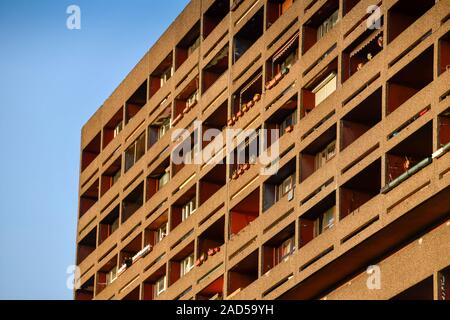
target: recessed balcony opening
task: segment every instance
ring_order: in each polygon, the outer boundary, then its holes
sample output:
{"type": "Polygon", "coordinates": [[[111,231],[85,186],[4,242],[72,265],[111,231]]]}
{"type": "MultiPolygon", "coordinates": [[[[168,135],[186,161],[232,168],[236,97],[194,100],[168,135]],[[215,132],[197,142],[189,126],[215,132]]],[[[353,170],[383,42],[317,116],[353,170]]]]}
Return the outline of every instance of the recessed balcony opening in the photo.
{"type": "Polygon", "coordinates": [[[332,30],[337,23],[339,19],[339,0],[328,0],[303,26],[303,54],[304,54],[321,39],[329,32],[332,30]]]}
{"type": "Polygon", "coordinates": [[[238,118],[243,117],[244,113],[250,110],[254,105],[260,101],[262,92],[263,84],[263,80],[262,71],[263,70],[259,69],[234,93],[233,98],[232,111],[232,115],[238,118]]]}
{"type": "Polygon", "coordinates": [[[209,258],[219,253],[225,241],[225,217],[223,216],[213,224],[200,235],[198,239],[198,249],[197,253],[198,261],[196,261],[196,265],[200,265],[209,258]]]}
{"type": "Polygon", "coordinates": [[[280,138],[286,134],[291,133],[294,129],[297,123],[298,119],[297,104],[298,106],[298,95],[296,94],[278,109],[273,115],[269,117],[266,123],[267,135],[267,147],[269,147],[277,140],[273,139],[276,137],[280,138]],[[272,130],[276,130],[275,134],[272,130]]]}
{"type": "Polygon", "coordinates": [[[168,284],[166,272],[166,265],[161,266],[161,267],[145,280],[142,286],[142,296],[143,300],[155,300],[167,290],[168,284]]]}
{"type": "Polygon", "coordinates": [[[231,269],[228,274],[228,298],[229,298],[237,294],[258,279],[258,250],[256,250],[248,256],[231,269]]]}
{"type": "Polygon", "coordinates": [[[173,150],[171,155],[172,171],[172,178],[176,176],[184,167],[188,166],[192,166],[196,164],[197,157],[200,153],[197,133],[199,129],[195,129],[193,133],[187,138],[178,144],[173,150]]]}
{"type": "Polygon", "coordinates": [[[125,122],[126,124],[144,107],[147,102],[148,84],[146,79],[144,82],[127,101],[125,105],[125,122]]]}
{"type": "Polygon", "coordinates": [[[99,245],[101,244],[107,239],[119,228],[120,206],[118,205],[100,222],[99,227],[99,245]]]}
{"type": "Polygon", "coordinates": [[[190,82],[176,98],[174,108],[174,116],[173,123],[175,124],[179,122],[183,116],[189,112],[197,105],[199,98],[199,80],[197,76],[190,82]]]}
{"type": "Polygon", "coordinates": [[[394,300],[403,300],[407,301],[422,300],[434,300],[433,277],[429,277],[399,294],[391,299],[394,300]]]}
{"type": "Polygon", "coordinates": [[[181,278],[186,276],[195,266],[194,241],[192,241],[179,252],[170,260],[169,265],[169,285],[173,284],[181,278]]]}
{"type": "Polygon", "coordinates": [[[202,72],[202,93],[204,93],[228,70],[229,56],[229,45],[227,44],[205,67],[202,72]]]}
{"type": "Polygon", "coordinates": [[[123,301],[136,301],[140,300],[140,287],[138,286],[123,298],[123,301]]]}
{"type": "Polygon", "coordinates": [[[391,113],[407,101],[433,81],[433,69],[434,59],[433,46],[431,46],[406,66],[389,80],[387,86],[387,93],[388,97],[387,106],[387,114],[391,113]]]}
{"type": "Polygon", "coordinates": [[[341,151],[345,149],[382,120],[382,90],[380,87],[372,94],[357,106],[344,116],[341,122],[341,151]]]}
{"type": "Polygon", "coordinates": [[[81,171],[84,171],[97,157],[100,153],[101,149],[101,133],[99,133],[94,139],[84,148],[82,152],[81,167],[81,171]]]}
{"type": "Polygon", "coordinates": [[[137,210],[141,208],[143,204],[144,194],[144,183],[142,182],[131,192],[126,196],[122,203],[122,219],[121,223],[123,223],[129,219],[137,210]]]}
{"type": "Polygon", "coordinates": [[[105,195],[108,190],[112,188],[111,187],[117,183],[121,176],[122,158],[123,157],[118,157],[102,175],[101,180],[101,196],[105,195]]]}
{"type": "Polygon", "coordinates": [[[125,173],[129,171],[144,155],[146,151],[145,136],[145,131],[144,131],[133,142],[126,150],[125,153],[125,167],[124,169],[125,173]]]}
{"type": "Polygon", "coordinates": [[[200,20],[194,26],[185,36],[178,44],[175,49],[175,65],[177,70],[188,58],[188,57],[192,55],[200,45],[200,20]]]}
{"type": "Polygon", "coordinates": [[[150,245],[152,248],[163,240],[167,236],[169,232],[168,223],[168,212],[166,211],[157,218],[145,229],[144,234],[144,246],[150,245]]]}
{"type": "Polygon", "coordinates": [[[97,273],[96,282],[96,293],[97,295],[101,293],[105,288],[113,284],[117,279],[117,269],[118,271],[117,262],[117,254],[101,267],[97,273]]]}
{"type": "Polygon", "coordinates": [[[215,280],[197,294],[196,299],[197,300],[223,300],[224,292],[224,276],[220,276],[219,278],[215,280]]]}
{"type": "Polygon", "coordinates": [[[336,139],[337,134],[336,129],[336,125],[334,125],[327,130],[320,136],[302,151],[300,155],[300,176],[301,182],[305,181],[308,177],[321,168],[334,158],[337,152],[336,139]]]}
{"type": "Polygon", "coordinates": [[[342,82],[346,81],[361,69],[383,50],[383,19],[381,19],[381,29],[371,30],[367,30],[359,37],[343,52],[342,59],[342,82]]]}
{"type": "Polygon", "coordinates": [[[343,0],[343,14],[344,16],[350,12],[360,1],[361,0],[343,0]]]}
{"type": "Polygon", "coordinates": [[[439,41],[439,75],[440,75],[450,69],[450,32],[447,32],[439,41]]]}
{"type": "Polygon", "coordinates": [[[89,280],[82,284],[80,288],[75,291],[75,300],[80,301],[88,301],[93,299],[94,297],[94,292],[95,284],[94,276],[92,276],[89,280]]]}
{"type": "Polygon", "coordinates": [[[97,228],[95,228],[90,232],[78,243],[77,258],[77,265],[81,264],[96,248],[97,246],[97,228]]]}
{"type": "Polygon", "coordinates": [[[286,198],[290,201],[294,200],[296,183],[296,159],[295,157],[279,170],[277,174],[272,176],[264,183],[263,188],[263,210],[264,212],[271,208],[273,205],[284,198],[286,198]]]}
{"type": "Polygon", "coordinates": [[[262,273],[265,274],[267,273],[276,266],[281,263],[288,261],[290,257],[294,253],[296,249],[295,240],[295,223],[292,223],[273,237],[263,245],[262,269],[262,273]]]}
{"type": "Polygon", "coordinates": [[[170,181],[170,158],[166,158],[158,167],[154,169],[152,173],[147,177],[146,182],[146,201],[148,201],[160,190],[170,181]]]}
{"type": "Polygon", "coordinates": [[[242,139],[240,138],[238,147],[233,150],[228,156],[228,161],[231,175],[229,176],[230,180],[236,180],[245,174],[246,171],[251,169],[253,165],[257,164],[257,160],[261,152],[261,131],[259,127],[255,131],[251,131],[243,133],[242,139]]]}
{"type": "Polygon", "coordinates": [[[207,10],[203,16],[203,39],[206,39],[212,32],[228,14],[230,10],[230,0],[215,0],[212,4],[208,10],[207,10]]]}
{"type": "Polygon", "coordinates": [[[380,193],[381,185],[381,159],[377,160],[347,182],[340,188],[340,221],[351,214],[355,214],[360,207],[380,193]]]}
{"type": "Polygon", "coordinates": [[[336,191],[327,196],[301,216],[299,222],[299,226],[300,230],[299,235],[299,247],[301,248],[309,243],[310,241],[333,228],[337,219],[336,202],[336,191]]]}
{"type": "Polygon", "coordinates": [[[439,131],[439,135],[438,139],[440,147],[443,147],[450,143],[450,108],[447,109],[447,110],[440,114],[438,119],[439,131]]]}
{"type": "Polygon", "coordinates": [[[233,63],[236,63],[255,42],[263,35],[264,29],[264,8],[261,8],[240,30],[234,37],[233,59],[233,63]]]}
{"type": "Polygon", "coordinates": [[[174,72],[173,63],[173,52],[171,52],[150,75],[150,97],[153,97],[159,90],[172,76],[174,72]]]}
{"type": "Polygon", "coordinates": [[[323,70],[312,80],[302,89],[302,96],[301,117],[303,118],[308,114],[316,107],[324,101],[329,97],[336,91],[337,87],[337,74],[338,62],[336,58],[333,62],[332,62],[323,70]]]}
{"type": "Polygon", "coordinates": [[[197,202],[196,185],[193,185],[190,189],[185,192],[180,198],[175,201],[171,208],[171,230],[173,230],[179,225],[183,222],[190,218],[191,215],[194,214],[197,208],[197,202]]]}
{"type": "Polygon", "coordinates": [[[407,29],[416,21],[430,9],[434,6],[436,0],[399,0],[394,6],[389,9],[388,14],[388,44],[397,38],[401,33],[407,29]]]}
{"type": "Polygon", "coordinates": [[[159,116],[155,120],[148,128],[148,136],[147,149],[149,149],[154,145],[168,133],[171,128],[172,110],[172,104],[169,104],[159,116]]]}
{"type": "Polygon", "coordinates": [[[104,150],[108,144],[113,140],[114,140],[117,135],[122,131],[123,127],[123,108],[120,108],[117,113],[113,116],[103,129],[103,148],[104,150]]]}
{"type": "Polygon", "coordinates": [[[224,186],[226,185],[226,164],[223,163],[215,165],[200,181],[199,184],[200,195],[199,196],[199,205],[201,205],[207,201],[211,197],[224,186]]]}
{"type": "Polygon", "coordinates": [[[285,13],[286,13],[295,1],[296,0],[268,0],[267,4],[266,19],[266,29],[270,28],[271,25],[275,23],[278,19],[280,17],[285,13]]]}
{"type": "Polygon", "coordinates": [[[450,299],[450,266],[443,270],[438,273],[438,300],[449,301],[450,299]]]}
{"type": "Polygon", "coordinates": [[[119,266],[118,273],[119,275],[132,265],[133,263],[137,261],[137,254],[141,251],[142,247],[142,234],[140,234],[137,236],[122,249],[119,254],[119,266]]]}
{"type": "Polygon", "coordinates": [[[99,179],[97,179],[83,194],[80,198],[80,203],[79,205],[80,209],[79,216],[80,218],[86,213],[98,202],[99,198],[99,179]]]}
{"type": "Polygon", "coordinates": [[[276,86],[283,77],[287,75],[294,64],[298,61],[299,36],[298,32],[286,42],[280,48],[266,63],[266,89],[269,90],[276,86]]]}
{"type": "Polygon", "coordinates": [[[393,186],[402,182],[430,163],[433,150],[433,126],[431,121],[395,147],[386,154],[386,181],[393,186]]]}
{"type": "Polygon", "coordinates": [[[251,224],[255,219],[258,218],[260,210],[260,191],[258,187],[244,199],[230,210],[230,239],[251,224]]]}
{"type": "Polygon", "coordinates": [[[219,133],[218,131],[222,132],[227,127],[228,109],[228,100],[227,100],[221,104],[204,122],[203,120],[202,126],[204,137],[202,140],[203,149],[210,143],[215,140],[214,139],[219,133]],[[207,134],[208,129],[215,129],[216,133],[212,131],[207,134]]]}

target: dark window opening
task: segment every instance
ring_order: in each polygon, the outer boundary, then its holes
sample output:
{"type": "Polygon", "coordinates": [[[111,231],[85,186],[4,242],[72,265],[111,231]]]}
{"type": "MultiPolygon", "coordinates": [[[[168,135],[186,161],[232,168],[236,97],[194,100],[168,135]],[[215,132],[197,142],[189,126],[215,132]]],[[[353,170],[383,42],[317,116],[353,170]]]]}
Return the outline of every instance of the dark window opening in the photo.
{"type": "Polygon", "coordinates": [[[168,212],[166,211],[157,218],[145,229],[144,234],[144,246],[150,245],[152,248],[162,241],[169,233],[168,222],[168,212]]]}
{"type": "Polygon", "coordinates": [[[198,293],[196,297],[196,300],[223,300],[224,292],[224,276],[220,276],[220,277],[212,282],[198,293]]]}
{"type": "Polygon", "coordinates": [[[117,255],[113,257],[113,258],[103,265],[97,273],[96,282],[96,293],[97,295],[101,293],[105,288],[113,283],[117,280],[117,269],[118,271],[117,262],[117,255]]]}
{"type": "Polygon", "coordinates": [[[153,171],[146,179],[146,201],[148,201],[160,190],[170,181],[170,160],[171,159],[167,158],[156,168],[153,171]]]}
{"type": "Polygon", "coordinates": [[[297,62],[298,58],[299,37],[298,33],[289,40],[284,44],[281,47],[266,63],[266,89],[270,90],[279,83],[284,76],[288,74],[293,65],[297,62]]]}
{"type": "Polygon", "coordinates": [[[448,108],[448,109],[439,115],[439,119],[438,123],[439,127],[439,135],[438,140],[440,147],[443,147],[450,143],[450,108],[448,108]]]}
{"type": "Polygon", "coordinates": [[[175,101],[174,116],[173,123],[175,124],[179,122],[183,116],[189,112],[197,105],[199,98],[199,80],[197,76],[190,82],[176,98],[175,101]]]}
{"type": "Polygon", "coordinates": [[[175,201],[171,208],[171,221],[170,225],[172,231],[180,224],[188,219],[194,214],[197,209],[197,200],[196,185],[193,185],[190,189],[185,192],[182,196],[175,201]]]}
{"type": "Polygon", "coordinates": [[[168,285],[166,270],[166,265],[163,265],[146,279],[142,285],[142,296],[143,300],[154,300],[164,293],[167,289],[168,285]]]}
{"type": "Polygon", "coordinates": [[[171,104],[164,109],[164,110],[153,123],[149,126],[148,131],[148,150],[154,145],[168,133],[172,126],[171,120],[172,116],[172,106],[171,104]]]}
{"type": "Polygon", "coordinates": [[[401,33],[407,29],[416,21],[430,9],[434,6],[436,0],[399,0],[394,6],[389,9],[388,14],[388,44],[397,38],[401,33]]]}
{"type": "Polygon", "coordinates": [[[302,51],[304,55],[311,47],[312,47],[329,32],[332,30],[337,23],[339,18],[339,0],[329,0],[321,7],[303,26],[303,47],[302,51]]]}
{"type": "Polygon", "coordinates": [[[297,107],[298,101],[298,95],[296,94],[278,109],[273,115],[269,117],[266,123],[267,135],[267,147],[269,147],[276,141],[276,137],[280,138],[284,135],[293,131],[297,123],[298,119],[297,107]],[[277,132],[270,132],[274,130],[277,132]]]}
{"type": "Polygon", "coordinates": [[[80,288],[76,290],[75,295],[75,300],[80,301],[85,301],[92,300],[94,297],[94,290],[95,286],[94,281],[95,276],[92,276],[92,277],[83,284],[82,284],[80,288]]]}
{"type": "Polygon", "coordinates": [[[270,26],[274,24],[278,19],[280,17],[285,13],[286,13],[295,1],[296,0],[269,0],[267,3],[266,29],[270,28],[270,26]]]}
{"type": "Polygon", "coordinates": [[[80,218],[86,213],[98,202],[99,198],[99,180],[97,179],[83,194],[80,198],[80,206],[79,204],[80,209],[79,216],[80,218]]]}
{"type": "Polygon", "coordinates": [[[131,267],[132,264],[137,261],[138,253],[141,251],[142,247],[142,236],[143,235],[139,234],[119,252],[119,263],[118,276],[120,276],[127,268],[131,267]]]}
{"type": "Polygon", "coordinates": [[[122,223],[123,223],[129,219],[136,211],[142,207],[143,203],[144,196],[143,193],[143,183],[140,183],[131,193],[126,196],[122,203],[122,223]]]}
{"type": "Polygon", "coordinates": [[[144,155],[146,150],[145,145],[145,132],[143,132],[128,148],[125,152],[125,173],[129,171],[144,155]]]}
{"type": "Polygon", "coordinates": [[[195,25],[177,45],[175,51],[175,66],[177,70],[188,58],[190,56],[195,52],[200,45],[200,22],[197,22],[195,25]]]}
{"type": "Polygon", "coordinates": [[[177,282],[181,278],[187,275],[195,266],[194,243],[193,241],[186,246],[179,252],[173,256],[169,263],[169,275],[168,284],[171,285],[177,282]]]}
{"type": "Polygon", "coordinates": [[[341,220],[351,214],[355,214],[358,209],[367,202],[380,193],[381,183],[381,160],[377,160],[367,167],[343,185],[340,189],[340,218],[341,220]]]}
{"type": "Polygon", "coordinates": [[[382,89],[380,88],[372,94],[347,114],[343,118],[341,122],[341,151],[345,149],[373,127],[382,120],[382,89]]]}
{"type": "Polygon", "coordinates": [[[263,83],[262,70],[258,70],[234,93],[233,98],[233,103],[232,116],[240,117],[257,103],[261,98],[263,83]]]}
{"type": "Polygon", "coordinates": [[[394,300],[406,300],[410,301],[419,300],[434,300],[433,277],[429,277],[399,294],[391,299],[394,300]]]}
{"type": "Polygon", "coordinates": [[[207,258],[213,256],[222,250],[225,240],[225,216],[222,216],[199,236],[198,241],[198,249],[197,256],[198,258],[196,262],[197,265],[201,265],[207,258]]]}
{"type": "Polygon", "coordinates": [[[122,157],[118,157],[116,161],[114,161],[106,171],[102,174],[101,181],[101,196],[103,196],[111,187],[117,183],[121,176],[122,157]]]}
{"type": "Polygon", "coordinates": [[[344,0],[343,3],[343,14],[344,16],[350,12],[360,1],[361,0],[344,0]]]}
{"type": "Polygon", "coordinates": [[[334,158],[337,152],[336,145],[336,124],[326,131],[321,135],[301,152],[300,157],[300,178],[301,182],[305,181],[309,177],[315,172],[324,166],[330,161],[334,158]]]}
{"type": "Polygon", "coordinates": [[[228,298],[237,294],[258,279],[258,251],[256,250],[240,262],[229,271],[228,277],[229,281],[228,286],[228,298]]]}
{"type": "Polygon", "coordinates": [[[100,153],[101,145],[101,134],[99,133],[94,139],[83,149],[82,154],[81,167],[81,171],[84,171],[97,157],[100,153]]]}
{"type": "Polygon", "coordinates": [[[234,37],[234,46],[233,63],[236,63],[253,44],[263,35],[264,29],[264,8],[261,8],[242,28],[234,37]]]}
{"type": "Polygon", "coordinates": [[[200,186],[199,205],[201,205],[204,203],[224,186],[226,185],[226,164],[216,164],[199,182],[200,186]]]}
{"type": "Polygon", "coordinates": [[[387,88],[388,101],[387,102],[387,114],[391,113],[407,101],[433,81],[433,69],[434,59],[433,46],[426,50],[401,70],[388,81],[387,88]]]}
{"type": "Polygon", "coordinates": [[[202,84],[202,93],[204,93],[224,74],[228,69],[229,48],[227,44],[207,65],[203,70],[202,84]]]}
{"type": "Polygon", "coordinates": [[[173,150],[171,155],[172,173],[172,178],[176,176],[183,168],[195,165],[196,157],[201,154],[199,149],[199,145],[198,141],[199,137],[197,133],[199,129],[195,129],[193,133],[187,138],[177,145],[173,150]]]}
{"type": "Polygon", "coordinates": [[[147,102],[147,91],[148,87],[147,80],[144,81],[144,82],[128,100],[125,105],[125,122],[126,124],[144,107],[147,102]]]}
{"type": "Polygon", "coordinates": [[[440,75],[450,69],[450,32],[447,32],[439,41],[439,75],[440,75]]]}
{"type": "Polygon", "coordinates": [[[154,96],[159,90],[172,76],[174,72],[173,63],[173,54],[172,51],[150,75],[150,97],[154,96]]]}
{"type": "Polygon", "coordinates": [[[286,197],[288,201],[292,201],[295,195],[296,179],[296,159],[295,157],[279,170],[277,174],[272,176],[264,183],[263,188],[263,211],[266,211],[270,208],[276,203],[282,199],[286,197]]]}
{"type": "Polygon", "coordinates": [[[227,15],[230,10],[230,0],[217,0],[213,2],[213,3],[203,16],[203,39],[206,39],[220,23],[227,15]]]}
{"type": "Polygon", "coordinates": [[[257,163],[257,160],[261,153],[261,131],[259,127],[255,131],[245,132],[242,133],[242,141],[229,155],[229,165],[231,174],[230,179],[236,180],[248,170],[257,163]]]}

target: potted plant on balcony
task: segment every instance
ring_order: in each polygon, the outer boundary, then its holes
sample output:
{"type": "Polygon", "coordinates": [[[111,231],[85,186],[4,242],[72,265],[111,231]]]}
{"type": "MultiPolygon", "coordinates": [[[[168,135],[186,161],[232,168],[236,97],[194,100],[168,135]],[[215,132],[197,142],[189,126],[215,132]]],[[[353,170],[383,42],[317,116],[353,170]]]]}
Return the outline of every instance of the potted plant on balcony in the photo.
{"type": "Polygon", "coordinates": [[[294,128],[293,125],[291,125],[285,128],[285,133],[289,133],[293,131],[294,128]]]}
{"type": "Polygon", "coordinates": [[[253,102],[256,103],[261,100],[261,94],[257,93],[257,95],[256,93],[253,99],[253,102]]]}
{"type": "Polygon", "coordinates": [[[216,253],[215,252],[213,248],[209,248],[208,251],[208,256],[212,256],[216,253]]]}
{"type": "Polygon", "coordinates": [[[247,103],[248,108],[252,108],[254,106],[254,102],[255,101],[251,100],[247,103]]]}

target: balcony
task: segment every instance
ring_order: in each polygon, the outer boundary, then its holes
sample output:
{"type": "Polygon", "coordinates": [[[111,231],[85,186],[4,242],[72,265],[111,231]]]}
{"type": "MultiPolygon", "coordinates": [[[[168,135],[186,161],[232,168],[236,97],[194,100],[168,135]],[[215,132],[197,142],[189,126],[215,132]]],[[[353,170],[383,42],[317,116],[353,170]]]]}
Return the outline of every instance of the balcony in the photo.
{"type": "Polygon", "coordinates": [[[264,31],[264,8],[261,8],[238,32],[234,37],[233,46],[233,63],[236,63],[259,38],[263,35],[264,31]]]}
{"type": "Polygon", "coordinates": [[[388,44],[395,40],[400,34],[408,28],[423,15],[430,9],[434,6],[435,2],[434,0],[399,0],[394,6],[389,9],[388,14],[388,44]]]}
{"type": "Polygon", "coordinates": [[[77,265],[80,265],[97,247],[97,228],[93,228],[78,244],[77,253],[77,265]]]}
{"type": "Polygon", "coordinates": [[[81,167],[81,171],[84,171],[97,157],[100,153],[101,149],[101,133],[98,133],[88,144],[82,151],[81,167]]]}
{"type": "Polygon", "coordinates": [[[361,0],[343,0],[343,14],[344,16],[350,12],[360,1],[361,0]]]}
{"type": "Polygon", "coordinates": [[[169,232],[168,223],[168,212],[166,211],[159,216],[160,217],[155,218],[149,226],[145,229],[144,234],[144,246],[150,245],[153,248],[159,243],[167,236],[169,232]]]}
{"type": "Polygon", "coordinates": [[[199,20],[177,45],[175,49],[175,67],[177,71],[181,66],[188,58],[191,55],[195,52],[200,45],[200,22],[199,20]]]}
{"type": "Polygon", "coordinates": [[[412,61],[401,70],[388,80],[387,87],[387,114],[391,113],[419,92],[433,81],[434,58],[433,47],[430,47],[412,61]]]}
{"type": "Polygon", "coordinates": [[[170,52],[166,57],[159,65],[150,75],[150,88],[149,97],[153,97],[164,85],[173,75],[174,71],[173,62],[173,52],[170,52]]]}
{"type": "Polygon", "coordinates": [[[200,190],[199,199],[199,204],[200,206],[204,203],[210,198],[224,186],[226,185],[226,164],[223,163],[215,165],[200,181],[199,184],[199,192],[200,190]]]}
{"type": "Polygon", "coordinates": [[[167,290],[168,285],[167,280],[166,265],[164,264],[157,270],[145,280],[142,286],[142,294],[143,300],[155,300],[167,290]]]}
{"type": "Polygon", "coordinates": [[[196,266],[201,266],[208,258],[213,256],[217,254],[221,249],[224,244],[225,240],[225,216],[222,216],[202,233],[200,235],[198,238],[197,255],[198,258],[196,262],[196,266]]]}
{"type": "Polygon", "coordinates": [[[144,107],[147,102],[148,93],[147,92],[148,87],[147,80],[145,80],[143,84],[139,87],[127,101],[125,105],[125,124],[129,123],[130,120],[144,107]]]}
{"type": "Polygon", "coordinates": [[[328,33],[332,30],[337,23],[339,18],[339,0],[328,0],[303,26],[303,44],[302,53],[304,54],[310,49],[321,39],[328,33]]]}
{"type": "Polygon", "coordinates": [[[173,257],[169,262],[169,286],[177,282],[181,278],[187,275],[195,266],[194,261],[195,261],[194,248],[194,243],[193,241],[187,245],[180,251],[176,254],[173,257]]]}
{"type": "Polygon", "coordinates": [[[289,161],[286,165],[281,168],[276,175],[271,176],[263,185],[263,210],[264,212],[271,208],[277,202],[286,197],[290,201],[294,200],[297,176],[296,173],[296,157],[289,161]]]}
{"type": "Polygon", "coordinates": [[[260,192],[259,188],[257,188],[241,201],[230,210],[230,238],[236,235],[249,225],[253,221],[258,218],[260,211],[260,192]]]}
{"type": "Polygon", "coordinates": [[[267,135],[268,140],[267,143],[267,147],[270,147],[276,140],[273,139],[277,136],[279,139],[286,134],[293,132],[296,125],[297,125],[298,119],[297,104],[298,106],[298,94],[296,94],[277,109],[267,120],[264,127],[268,130],[267,135]],[[275,134],[272,130],[276,130],[275,134]]]}
{"type": "Polygon", "coordinates": [[[256,250],[230,269],[228,276],[228,292],[227,299],[230,299],[248,286],[252,283],[258,279],[258,250],[256,250]]]}
{"type": "Polygon", "coordinates": [[[123,108],[120,108],[118,112],[112,117],[108,123],[104,126],[103,131],[103,138],[102,149],[105,149],[114,138],[122,131],[123,127],[123,108]]]}
{"type": "Polygon", "coordinates": [[[349,215],[357,213],[359,208],[367,202],[379,194],[380,194],[381,184],[381,160],[379,159],[374,162],[341,186],[340,191],[340,221],[349,215]]]}
{"type": "Polygon", "coordinates": [[[221,276],[212,282],[198,293],[196,297],[196,300],[222,300],[224,295],[224,276],[221,276]]]}
{"type": "MultiPolygon", "coordinates": [[[[262,71],[263,70],[259,69],[252,75],[249,78],[239,89],[235,91],[233,95],[232,108],[232,118],[233,122],[236,122],[257,103],[260,101],[263,87],[263,80],[262,71]]],[[[231,124],[230,120],[228,124],[231,124]]]]}
{"type": "Polygon", "coordinates": [[[263,245],[262,252],[263,252],[262,263],[262,273],[265,274],[269,272],[273,268],[277,265],[288,260],[290,256],[294,253],[296,249],[295,240],[295,223],[292,223],[278,233],[263,245]]]}
{"type": "Polygon", "coordinates": [[[88,301],[93,299],[94,295],[94,287],[95,289],[94,280],[94,276],[87,281],[83,284],[82,284],[80,288],[75,291],[75,300],[80,301],[88,301]]]}
{"type": "Polygon", "coordinates": [[[99,269],[97,273],[96,280],[96,291],[95,291],[97,296],[106,288],[114,283],[117,279],[117,269],[118,271],[117,262],[117,255],[112,258],[99,269]]]}
{"type": "Polygon", "coordinates": [[[108,168],[108,169],[104,171],[101,177],[101,196],[105,195],[107,191],[109,191],[113,185],[117,183],[121,176],[122,162],[122,157],[118,157],[108,168]]]}
{"type": "Polygon", "coordinates": [[[99,178],[81,195],[80,199],[79,210],[79,218],[80,218],[86,213],[98,202],[99,198],[99,178]]]}
{"type": "Polygon", "coordinates": [[[421,301],[426,300],[434,300],[434,292],[433,277],[431,276],[399,294],[391,299],[394,300],[405,300],[412,301],[417,300],[421,301]]]}
{"type": "Polygon", "coordinates": [[[144,184],[142,181],[137,187],[126,196],[122,202],[122,213],[121,222],[122,224],[126,222],[137,210],[141,208],[143,204],[144,194],[144,184]]]}
{"type": "Polygon", "coordinates": [[[171,128],[172,114],[172,104],[170,104],[164,108],[164,109],[153,122],[149,127],[148,131],[147,150],[152,147],[168,133],[171,128]]]}
{"type": "Polygon", "coordinates": [[[187,114],[197,105],[199,98],[199,81],[198,76],[192,80],[182,91],[175,99],[173,119],[172,124],[175,125],[187,114]]]}
{"type": "Polygon", "coordinates": [[[151,173],[146,179],[146,195],[145,199],[148,201],[159,191],[168,184],[171,178],[170,175],[170,158],[166,158],[158,167],[154,169],[151,173]]]}
{"type": "Polygon", "coordinates": [[[113,234],[119,227],[120,208],[121,207],[117,206],[100,222],[99,227],[99,245],[101,244],[113,234]]]}
{"type": "Polygon", "coordinates": [[[142,247],[142,234],[138,234],[137,236],[124,247],[120,250],[119,257],[118,272],[117,276],[119,277],[122,273],[126,271],[127,268],[131,267],[133,263],[137,261],[141,256],[137,254],[141,251],[142,247]]]}
{"type": "Polygon", "coordinates": [[[450,143],[450,108],[449,108],[439,115],[438,120],[438,140],[440,147],[443,147],[450,143]]]}
{"type": "Polygon", "coordinates": [[[288,11],[295,1],[296,0],[270,0],[267,2],[266,17],[266,29],[269,29],[282,15],[288,11]]]}
{"type": "Polygon", "coordinates": [[[178,198],[174,203],[171,208],[171,230],[173,230],[179,225],[183,222],[187,220],[192,214],[194,214],[197,208],[197,197],[196,184],[194,184],[189,190],[185,191],[183,195],[178,198]]]}
{"type": "Polygon", "coordinates": [[[124,155],[125,159],[125,164],[124,171],[125,173],[129,171],[144,155],[146,151],[145,136],[145,129],[130,145],[126,150],[124,155]]]}
{"type": "Polygon", "coordinates": [[[230,10],[230,0],[215,0],[212,4],[208,10],[207,10],[203,16],[203,39],[206,39],[215,29],[228,14],[230,10]]]}
{"type": "Polygon", "coordinates": [[[450,32],[447,32],[439,41],[439,55],[438,53],[439,61],[439,75],[440,75],[450,69],[450,32]]]}
{"type": "Polygon", "coordinates": [[[218,52],[211,60],[202,71],[203,74],[202,79],[202,94],[206,92],[228,69],[229,59],[229,48],[228,44],[218,52]]]}
{"type": "Polygon", "coordinates": [[[365,133],[381,121],[382,117],[382,89],[379,88],[362,102],[343,117],[341,123],[341,151],[349,146],[365,133]]]}

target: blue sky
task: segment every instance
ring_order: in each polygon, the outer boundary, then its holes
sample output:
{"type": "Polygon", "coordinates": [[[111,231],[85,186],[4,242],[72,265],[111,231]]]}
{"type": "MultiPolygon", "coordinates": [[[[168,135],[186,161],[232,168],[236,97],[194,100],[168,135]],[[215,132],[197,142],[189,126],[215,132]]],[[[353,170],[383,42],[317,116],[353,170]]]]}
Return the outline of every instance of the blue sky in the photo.
{"type": "Polygon", "coordinates": [[[66,268],[74,263],[77,208],[80,132],[82,126],[111,93],[187,4],[188,0],[166,0],[162,2],[150,0],[85,0],[64,1],[0,0],[0,137],[1,141],[0,174],[0,250],[0,299],[72,299],[72,292],[66,288],[66,268]],[[66,7],[76,3],[81,9],[81,30],[67,30],[66,25],[66,7]]]}

